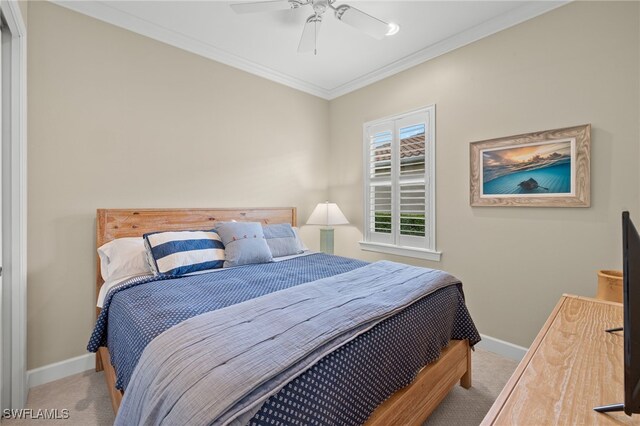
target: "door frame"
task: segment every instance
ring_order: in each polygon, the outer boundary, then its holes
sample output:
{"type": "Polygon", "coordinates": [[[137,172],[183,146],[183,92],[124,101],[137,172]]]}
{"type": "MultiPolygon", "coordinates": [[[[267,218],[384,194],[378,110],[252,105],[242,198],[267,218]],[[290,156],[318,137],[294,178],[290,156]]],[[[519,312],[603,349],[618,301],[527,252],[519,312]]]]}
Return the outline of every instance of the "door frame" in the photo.
{"type": "Polygon", "coordinates": [[[11,136],[6,146],[2,146],[3,153],[9,153],[9,158],[3,160],[3,191],[6,197],[2,204],[3,248],[3,281],[4,293],[8,298],[2,298],[2,310],[8,309],[11,315],[3,317],[9,320],[8,335],[2,336],[3,357],[10,357],[10,371],[2,371],[3,389],[9,395],[3,395],[4,401],[9,401],[10,406],[1,408],[24,408],[28,391],[26,380],[27,359],[26,354],[26,295],[27,271],[26,267],[27,209],[27,90],[27,29],[17,0],[0,0],[0,9],[11,34],[10,51],[11,62],[10,67],[10,116],[11,136]],[[8,166],[10,170],[4,170],[8,166]]]}

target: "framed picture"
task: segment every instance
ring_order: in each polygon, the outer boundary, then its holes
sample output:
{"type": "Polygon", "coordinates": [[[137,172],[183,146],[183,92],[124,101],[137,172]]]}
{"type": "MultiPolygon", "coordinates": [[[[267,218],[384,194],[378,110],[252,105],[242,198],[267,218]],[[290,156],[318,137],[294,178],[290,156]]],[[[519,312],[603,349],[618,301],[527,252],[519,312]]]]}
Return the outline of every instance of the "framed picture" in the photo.
{"type": "Polygon", "coordinates": [[[590,207],[590,139],[591,125],[587,125],[551,130],[470,143],[470,198],[471,206],[519,206],[542,207],[590,207]]]}

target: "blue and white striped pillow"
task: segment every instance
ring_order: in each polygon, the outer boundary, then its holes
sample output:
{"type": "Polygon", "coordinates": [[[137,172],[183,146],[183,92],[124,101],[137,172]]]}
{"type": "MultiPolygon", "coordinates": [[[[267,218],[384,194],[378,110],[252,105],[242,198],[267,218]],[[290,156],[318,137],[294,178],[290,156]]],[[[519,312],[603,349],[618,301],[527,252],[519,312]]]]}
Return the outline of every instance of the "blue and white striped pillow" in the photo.
{"type": "Polygon", "coordinates": [[[225,259],[224,246],[218,233],[214,230],[208,231],[173,231],[149,233],[144,235],[145,244],[150,258],[151,265],[157,274],[177,276],[205,270],[222,268],[225,259]]]}

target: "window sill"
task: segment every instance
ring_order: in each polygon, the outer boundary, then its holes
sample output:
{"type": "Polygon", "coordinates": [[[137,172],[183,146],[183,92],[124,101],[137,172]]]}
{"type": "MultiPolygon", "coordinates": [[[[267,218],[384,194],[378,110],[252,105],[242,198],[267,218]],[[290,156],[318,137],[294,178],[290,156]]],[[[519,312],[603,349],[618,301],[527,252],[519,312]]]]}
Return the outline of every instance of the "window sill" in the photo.
{"type": "Polygon", "coordinates": [[[417,248],[414,247],[398,246],[388,244],[360,241],[359,243],[362,250],[396,255],[422,259],[434,261],[441,261],[441,252],[417,248]]]}

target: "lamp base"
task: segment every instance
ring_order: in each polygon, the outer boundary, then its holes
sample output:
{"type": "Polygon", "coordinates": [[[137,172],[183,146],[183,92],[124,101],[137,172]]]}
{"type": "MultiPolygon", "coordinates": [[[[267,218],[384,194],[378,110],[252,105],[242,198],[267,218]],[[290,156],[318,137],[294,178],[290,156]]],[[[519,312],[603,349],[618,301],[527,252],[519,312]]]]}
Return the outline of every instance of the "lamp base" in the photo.
{"type": "Polygon", "coordinates": [[[324,228],[320,230],[320,251],[330,255],[334,253],[334,228],[324,228]]]}

